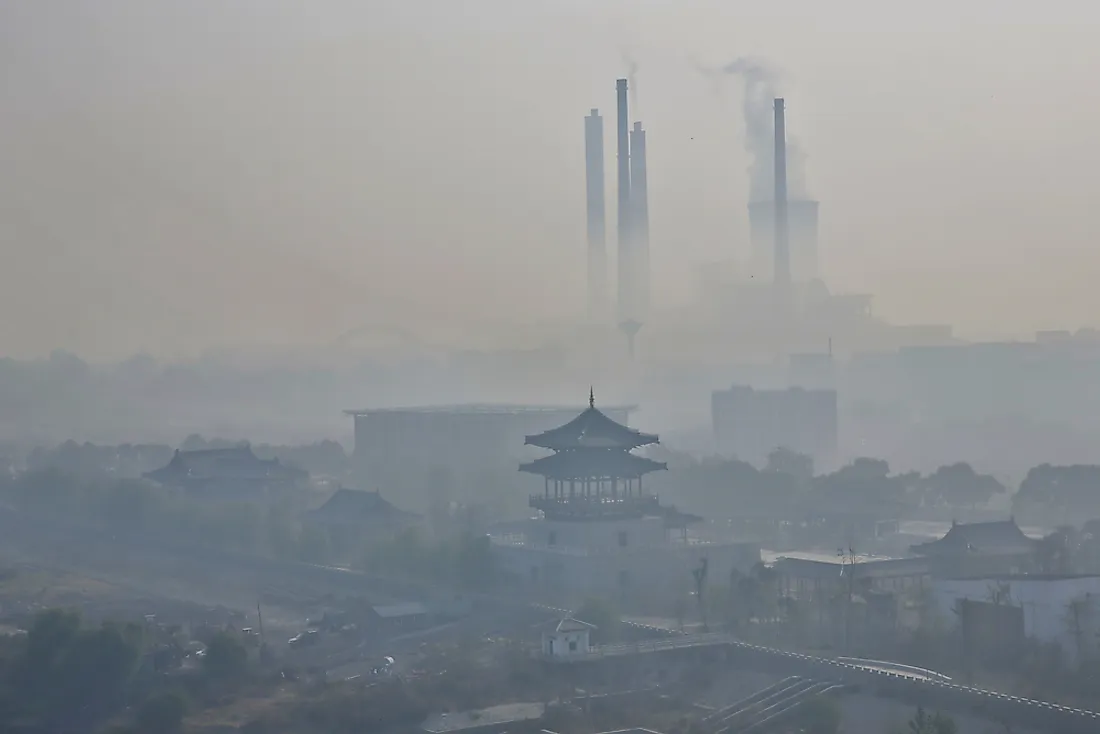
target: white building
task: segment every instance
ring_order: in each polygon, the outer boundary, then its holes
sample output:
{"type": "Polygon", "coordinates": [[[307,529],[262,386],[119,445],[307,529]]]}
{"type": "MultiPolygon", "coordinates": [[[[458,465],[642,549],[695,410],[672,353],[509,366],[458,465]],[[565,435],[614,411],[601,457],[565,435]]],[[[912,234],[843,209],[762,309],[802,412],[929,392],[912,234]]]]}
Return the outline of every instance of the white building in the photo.
{"type": "Polygon", "coordinates": [[[641,517],[590,521],[559,521],[535,518],[513,528],[511,534],[493,536],[494,545],[503,568],[522,585],[554,592],[604,595],[650,589],[675,593],[681,587],[690,588],[692,569],[697,568],[703,558],[707,559],[711,579],[728,579],[733,568],[745,575],[760,559],[760,546],[755,543],[709,543],[683,537],[682,530],[667,528],[663,517],[641,517]]]}
{"type": "Polygon", "coordinates": [[[561,620],[551,629],[543,633],[542,642],[542,652],[547,657],[560,659],[573,657],[588,654],[591,648],[590,633],[597,628],[593,625],[568,617],[561,620]]]}
{"type": "Polygon", "coordinates": [[[1029,575],[1024,576],[995,576],[982,578],[933,580],[931,588],[940,617],[946,620],[956,620],[955,610],[960,600],[1003,603],[1022,609],[1024,636],[1038,642],[1058,645],[1067,661],[1072,664],[1080,653],[1095,654],[1100,630],[1100,575],[1029,575]]]}

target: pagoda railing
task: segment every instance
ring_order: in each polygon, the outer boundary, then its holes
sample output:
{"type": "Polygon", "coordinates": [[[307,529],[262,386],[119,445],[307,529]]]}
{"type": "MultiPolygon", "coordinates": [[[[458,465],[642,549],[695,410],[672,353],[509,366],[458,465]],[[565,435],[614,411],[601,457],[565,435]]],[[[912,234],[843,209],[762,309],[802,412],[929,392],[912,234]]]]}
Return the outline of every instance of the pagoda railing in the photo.
{"type": "Polygon", "coordinates": [[[543,512],[549,517],[574,517],[578,518],[593,517],[632,516],[651,514],[658,515],[663,513],[657,494],[632,495],[627,497],[589,496],[579,495],[561,497],[547,496],[543,494],[530,495],[529,506],[543,512]]]}

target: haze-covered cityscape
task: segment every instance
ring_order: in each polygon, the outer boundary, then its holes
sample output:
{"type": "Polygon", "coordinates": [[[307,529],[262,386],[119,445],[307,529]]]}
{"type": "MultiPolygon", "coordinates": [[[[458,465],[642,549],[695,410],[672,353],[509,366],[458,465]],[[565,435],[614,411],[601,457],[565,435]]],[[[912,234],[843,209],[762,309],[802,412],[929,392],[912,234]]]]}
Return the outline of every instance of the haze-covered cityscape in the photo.
{"type": "Polygon", "coordinates": [[[711,3],[375,0],[0,3],[0,307],[0,731],[27,734],[405,733],[530,734],[1093,734],[1100,730],[1100,335],[1095,177],[1100,109],[1086,93],[1100,59],[1091,39],[1100,11],[1025,7],[960,6],[880,7],[857,0],[763,6],[711,3]]]}

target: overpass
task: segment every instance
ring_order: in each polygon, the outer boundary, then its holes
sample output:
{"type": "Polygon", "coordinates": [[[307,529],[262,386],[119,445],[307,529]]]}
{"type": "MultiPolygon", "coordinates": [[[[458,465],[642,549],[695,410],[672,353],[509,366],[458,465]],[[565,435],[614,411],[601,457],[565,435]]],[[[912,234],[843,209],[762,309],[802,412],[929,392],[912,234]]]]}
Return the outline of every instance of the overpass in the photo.
{"type": "MultiPolygon", "coordinates": [[[[736,666],[818,681],[834,681],[849,687],[942,710],[968,710],[993,719],[1056,734],[1095,734],[1100,731],[1100,713],[956,683],[944,674],[889,662],[815,656],[749,643],[723,633],[686,634],[677,630],[647,626],[666,635],[665,639],[646,642],[597,647],[589,654],[575,660],[581,662],[628,655],[663,653],[679,650],[723,648],[728,661],[736,666]]],[[[543,610],[566,616],[570,611],[541,605],[533,605],[543,610]]]]}

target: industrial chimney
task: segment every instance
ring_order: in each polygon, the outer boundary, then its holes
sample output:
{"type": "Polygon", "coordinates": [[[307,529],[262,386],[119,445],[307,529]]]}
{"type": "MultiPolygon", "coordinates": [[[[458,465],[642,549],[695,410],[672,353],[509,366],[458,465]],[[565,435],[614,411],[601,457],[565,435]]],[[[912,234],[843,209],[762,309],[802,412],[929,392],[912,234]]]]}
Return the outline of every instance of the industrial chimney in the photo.
{"type": "Polygon", "coordinates": [[[628,106],[628,83],[626,79],[618,79],[616,83],[617,99],[617,182],[618,190],[617,233],[618,309],[620,322],[631,317],[629,300],[630,264],[630,252],[631,196],[628,106]]]}
{"type": "Polygon", "coordinates": [[[603,140],[603,120],[597,109],[592,109],[590,115],[585,118],[586,194],[587,202],[588,294],[588,307],[589,317],[592,322],[601,321],[607,317],[608,302],[605,203],[604,149],[603,140]]]}
{"type": "Polygon", "coordinates": [[[631,201],[632,214],[631,229],[631,255],[630,290],[631,316],[639,320],[646,318],[648,314],[651,276],[650,269],[646,142],[646,135],[641,122],[635,122],[630,135],[631,201]]]}
{"type": "Polygon", "coordinates": [[[785,296],[791,286],[791,270],[790,263],[786,152],[784,99],[776,97],[774,104],[774,208],[775,215],[774,242],[774,268],[773,277],[776,290],[785,296]]]}
{"type": "Polygon", "coordinates": [[[631,194],[631,172],[629,144],[630,128],[628,109],[628,79],[618,79],[616,83],[617,99],[617,125],[618,227],[617,231],[618,243],[617,259],[619,328],[627,336],[629,353],[633,358],[635,338],[641,327],[636,310],[636,280],[635,273],[637,268],[632,226],[635,216],[631,194]]]}

